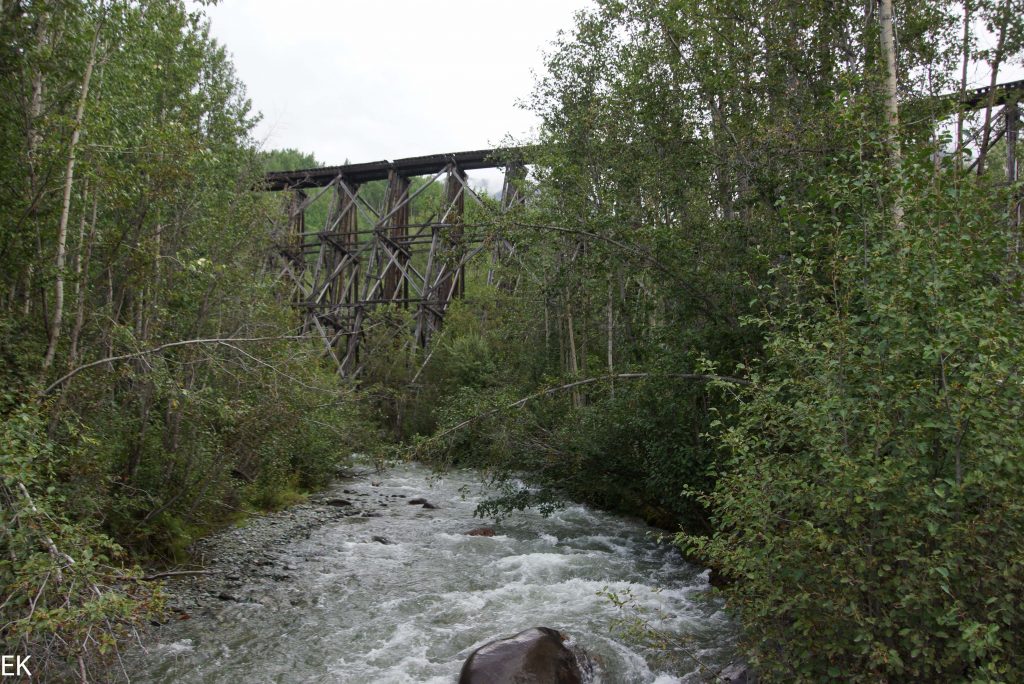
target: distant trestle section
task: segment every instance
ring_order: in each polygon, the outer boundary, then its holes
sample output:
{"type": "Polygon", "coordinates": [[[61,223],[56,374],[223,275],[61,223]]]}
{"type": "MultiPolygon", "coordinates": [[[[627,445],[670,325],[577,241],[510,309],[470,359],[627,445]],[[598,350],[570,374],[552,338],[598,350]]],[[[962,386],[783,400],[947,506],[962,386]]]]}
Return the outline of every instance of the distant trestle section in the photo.
{"type": "Polygon", "coordinates": [[[287,227],[278,237],[276,262],[281,278],[292,284],[294,305],[303,309],[303,332],[320,336],[326,352],[334,358],[342,375],[355,376],[360,370],[360,351],[366,325],[375,309],[386,305],[412,312],[411,342],[425,347],[441,325],[450,302],[465,293],[465,270],[467,263],[487,248],[492,253],[487,282],[493,282],[494,264],[513,252],[513,246],[503,238],[486,245],[466,232],[463,219],[467,200],[484,203],[467,182],[466,170],[505,168],[500,210],[505,211],[523,201],[519,183],[526,177],[524,157],[529,147],[465,152],[266,174],[265,190],[290,192],[287,227]],[[426,220],[412,221],[412,202],[432,188],[441,200],[426,220]],[[329,192],[330,206],[324,225],[318,230],[307,225],[307,209],[329,192]],[[386,181],[383,200],[371,201],[364,189],[373,181],[386,181]],[[415,177],[426,177],[424,183],[411,183],[415,177]]]}

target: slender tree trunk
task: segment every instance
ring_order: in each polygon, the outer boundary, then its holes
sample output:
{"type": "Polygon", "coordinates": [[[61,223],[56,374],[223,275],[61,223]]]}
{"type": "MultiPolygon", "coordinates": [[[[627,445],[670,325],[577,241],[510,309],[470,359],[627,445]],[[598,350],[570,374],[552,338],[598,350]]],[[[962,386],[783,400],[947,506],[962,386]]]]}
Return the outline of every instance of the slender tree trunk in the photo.
{"type": "Polygon", "coordinates": [[[545,299],[544,306],[544,329],[545,351],[545,358],[546,360],[550,358],[550,322],[549,303],[546,297],[545,299]]]}
{"type": "Polygon", "coordinates": [[[134,333],[137,340],[141,341],[145,341],[146,337],[145,312],[145,303],[144,299],[145,289],[139,289],[134,298],[134,333]]]}
{"type": "Polygon", "coordinates": [[[891,139],[890,154],[896,162],[900,162],[900,154],[898,134],[899,120],[897,67],[895,45],[894,22],[892,0],[881,0],[879,18],[882,55],[885,66],[885,107],[886,121],[891,139]]]}
{"type": "MultiPolygon", "coordinates": [[[[962,65],[960,87],[960,99],[962,100],[966,92],[967,85],[968,69],[970,58],[970,45],[972,5],[971,0],[964,0],[964,10],[962,52],[962,65]]],[[[963,146],[963,135],[964,113],[962,106],[958,106],[957,113],[956,136],[956,158],[959,159],[963,146]]],[[[959,168],[959,162],[956,167],[959,168]]]]}
{"type": "MultiPolygon", "coordinates": [[[[606,315],[607,356],[607,366],[609,377],[614,376],[614,357],[613,353],[614,339],[613,285],[612,281],[609,277],[608,285],[606,315]]],[[[615,390],[614,379],[611,382],[611,398],[615,399],[615,390]]]]}
{"type": "MultiPolygon", "coordinates": [[[[31,75],[31,94],[28,105],[26,139],[30,197],[28,203],[28,215],[34,215],[40,191],[40,178],[38,160],[38,151],[42,138],[39,128],[43,113],[44,87],[44,78],[41,68],[36,68],[31,75]]],[[[26,267],[24,278],[24,287],[22,295],[21,311],[24,316],[28,316],[31,312],[34,263],[30,262],[26,267]]],[[[42,51],[48,42],[48,14],[43,10],[39,16],[35,28],[36,48],[42,51]]]]}
{"type": "Polygon", "coordinates": [[[24,283],[22,305],[22,316],[28,316],[31,310],[31,296],[32,278],[34,269],[32,264],[29,264],[26,269],[24,279],[24,283]]]}
{"type": "Polygon", "coordinates": [[[992,112],[995,104],[996,90],[998,79],[998,74],[1004,55],[1007,29],[1011,14],[1010,8],[1011,0],[1004,0],[1000,16],[999,33],[991,72],[989,96],[985,111],[985,117],[982,132],[983,136],[977,164],[977,172],[979,176],[983,174],[991,136],[992,120],[992,112]]]}
{"type": "Polygon", "coordinates": [[[85,295],[88,289],[89,276],[88,271],[96,229],[98,210],[98,196],[94,191],[89,232],[84,242],[81,227],[79,242],[79,253],[76,260],[75,305],[75,320],[70,335],[69,368],[78,365],[78,345],[81,332],[84,326],[84,313],[85,295]]]}
{"type": "Polygon", "coordinates": [[[637,341],[634,333],[629,301],[626,286],[626,279],[621,272],[617,272],[616,277],[619,283],[619,298],[622,308],[622,316],[619,318],[622,323],[628,345],[628,348],[632,350],[633,357],[636,358],[637,350],[637,341]]]}
{"type": "MultiPolygon", "coordinates": [[[[1020,125],[1020,111],[1018,102],[1008,103],[1004,108],[1004,112],[1006,131],[1006,146],[1007,150],[1006,169],[1007,181],[1013,188],[1019,179],[1019,167],[1017,155],[1017,147],[1020,125]]],[[[1019,189],[1011,192],[1010,205],[1010,228],[1013,246],[1013,260],[1018,261],[1021,250],[1021,193],[1019,189]]]]}
{"type": "Polygon", "coordinates": [[[586,293],[582,308],[584,314],[580,323],[579,364],[579,372],[586,375],[587,369],[588,349],[587,345],[591,337],[589,327],[590,318],[586,313],[592,311],[590,295],[586,293]]]}
{"type": "Polygon", "coordinates": [[[68,368],[74,367],[77,354],[77,346],[78,330],[77,325],[78,313],[82,300],[83,291],[82,282],[83,264],[85,248],[86,234],[85,230],[88,220],[88,216],[84,209],[90,200],[89,189],[89,180],[87,177],[83,185],[81,201],[83,209],[80,216],[78,233],[74,261],[74,278],[72,288],[73,298],[75,302],[75,322],[69,336],[68,368]]]}
{"type": "MultiPolygon", "coordinates": [[[[142,382],[140,387],[134,388],[131,393],[139,396],[138,418],[139,424],[138,430],[128,441],[128,455],[125,471],[125,482],[133,482],[140,464],[145,444],[145,439],[148,429],[149,414],[153,401],[154,388],[152,383],[147,380],[142,382]]],[[[141,368],[137,365],[135,369],[137,373],[141,372],[141,368]]]]}
{"type": "Polygon", "coordinates": [[[578,359],[575,344],[575,331],[574,320],[570,306],[567,302],[566,307],[566,321],[568,344],[567,350],[568,354],[567,359],[570,373],[575,376],[579,371],[578,359]]]}
{"type": "MultiPolygon", "coordinates": [[[[579,374],[579,366],[575,343],[574,322],[570,303],[566,300],[566,321],[568,341],[568,355],[569,369],[572,376],[575,377],[579,374]]],[[[578,390],[574,389],[572,393],[572,400],[574,408],[578,408],[583,404],[578,390]]]]}
{"type": "MultiPolygon", "coordinates": [[[[893,8],[892,0],[881,0],[879,8],[880,33],[882,56],[885,67],[884,93],[886,122],[889,145],[889,156],[892,169],[898,173],[902,159],[899,132],[899,116],[897,66],[893,8]]],[[[898,193],[893,203],[892,212],[894,226],[901,227],[903,222],[903,208],[898,193]]]]}
{"type": "MultiPolygon", "coordinates": [[[[36,197],[39,191],[39,171],[37,161],[37,154],[41,139],[39,124],[42,117],[43,109],[44,79],[41,69],[37,69],[32,73],[27,135],[29,183],[32,198],[36,197]]],[[[38,46],[41,51],[48,41],[47,29],[48,25],[48,16],[44,10],[40,14],[36,28],[36,41],[38,46]]]]}
{"type": "Polygon", "coordinates": [[[79,100],[73,127],[66,169],[62,204],[57,239],[55,296],[54,309],[49,328],[49,342],[43,362],[43,371],[47,370],[52,364],[61,332],[64,298],[64,272],[66,257],[66,242],[75,164],[75,151],[81,132],[83,119],[100,36],[100,29],[97,28],[90,50],[90,54],[83,78],[79,100]]]}
{"type": "MultiPolygon", "coordinates": [[[[113,357],[113,350],[114,344],[112,325],[116,322],[116,317],[114,311],[114,287],[112,267],[108,265],[107,270],[107,299],[106,306],[112,323],[106,334],[107,348],[107,357],[113,357]]],[[[113,370],[113,365],[108,363],[108,370],[113,370]]]]}

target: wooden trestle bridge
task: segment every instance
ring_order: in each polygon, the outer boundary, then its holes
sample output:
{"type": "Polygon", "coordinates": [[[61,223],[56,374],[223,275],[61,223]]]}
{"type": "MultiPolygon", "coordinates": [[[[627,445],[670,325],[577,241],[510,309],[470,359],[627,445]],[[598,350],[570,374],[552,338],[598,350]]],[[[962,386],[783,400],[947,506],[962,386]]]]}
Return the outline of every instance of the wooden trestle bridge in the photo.
{"type": "Polygon", "coordinates": [[[502,211],[522,202],[520,187],[527,173],[523,158],[529,147],[497,150],[481,150],[266,174],[265,190],[291,192],[288,227],[276,240],[281,274],[295,286],[294,303],[304,310],[304,333],[318,333],[343,376],[358,374],[360,341],[369,315],[378,307],[389,305],[412,311],[413,340],[424,347],[440,326],[450,302],[464,294],[466,264],[486,249],[492,257],[487,282],[493,282],[494,264],[515,249],[504,237],[485,242],[465,232],[464,213],[467,200],[483,204],[484,200],[468,185],[466,171],[489,168],[505,168],[500,207],[502,211]],[[412,203],[436,184],[443,185],[439,201],[424,221],[412,222],[412,203]],[[307,226],[307,209],[328,192],[330,203],[323,226],[307,226]],[[369,201],[364,190],[373,181],[387,181],[382,203],[369,201]],[[426,177],[424,183],[410,183],[415,177],[426,177]]]}
{"type": "MultiPolygon", "coordinates": [[[[493,282],[493,264],[512,253],[515,247],[505,238],[483,239],[467,232],[463,217],[466,201],[484,202],[468,185],[465,171],[488,168],[505,168],[505,179],[499,208],[502,212],[522,202],[521,181],[525,178],[531,147],[462,152],[266,174],[265,190],[291,192],[288,225],[277,241],[281,274],[295,285],[294,304],[304,310],[304,333],[318,333],[343,376],[359,374],[359,347],[369,317],[377,307],[389,305],[411,311],[413,334],[408,340],[425,346],[440,327],[449,304],[464,293],[466,263],[487,249],[492,257],[487,282],[493,282]],[[414,223],[411,210],[413,201],[436,183],[443,184],[440,200],[427,218],[414,223]],[[330,207],[322,226],[307,226],[305,211],[326,193],[330,193],[330,207]],[[373,181],[387,181],[382,203],[369,201],[364,191],[373,181]],[[410,178],[427,177],[413,190],[410,178]]],[[[987,109],[985,122],[972,143],[987,154],[1000,140],[1005,140],[1007,177],[1010,183],[1018,181],[1017,143],[1020,125],[1019,101],[1024,93],[1024,80],[911,102],[907,106],[929,105],[933,122],[953,112],[987,109]]],[[[1021,202],[1017,200],[1011,210],[1011,227],[1021,230],[1021,202]]],[[[968,172],[978,163],[977,157],[968,172]]]]}

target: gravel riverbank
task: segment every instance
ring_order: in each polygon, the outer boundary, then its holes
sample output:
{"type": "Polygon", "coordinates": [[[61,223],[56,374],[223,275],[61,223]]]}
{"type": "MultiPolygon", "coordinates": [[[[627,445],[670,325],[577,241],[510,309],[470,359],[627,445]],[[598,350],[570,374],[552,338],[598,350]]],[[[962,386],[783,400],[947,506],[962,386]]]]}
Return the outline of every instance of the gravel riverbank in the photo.
{"type": "MultiPolygon", "coordinates": [[[[172,619],[188,619],[197,615],[217,616],[219,605],[226,602],[266,604],[280,599],[280,586],[269,592],[269,585],[287,582],[298,568],[297,563],[313,559],[281,554],[282,550],[300,539],[308,538],[313,531],[327,524],[348,518],[353,524],[364,524],[367,536],[373,537],[372,519],[381,517],[389,506],[405,504],[406,495],[358,491],[351,488],[354,482],[365,483],[369,475],[338,479],[325,490],[312,496],[306,501],[275,512],[252,516],[238,526],[222,530],[197,541],[190,547],[194,558],[187,571],[196,574],[167,575],[165,588],[172,619]]],[[[305,598],[297,594],[289,599],[290,605],[298,605],[305,598]]]]}

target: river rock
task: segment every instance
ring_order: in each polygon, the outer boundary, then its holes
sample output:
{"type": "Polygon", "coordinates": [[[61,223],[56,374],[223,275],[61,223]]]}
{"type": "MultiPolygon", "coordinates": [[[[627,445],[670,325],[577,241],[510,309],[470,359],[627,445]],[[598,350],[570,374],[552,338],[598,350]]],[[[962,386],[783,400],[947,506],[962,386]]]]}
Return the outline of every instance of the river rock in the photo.
{"type": "Polygon", "coordinates": [[[439,507],[429,502],[426,502],[422,504],[422,508],[427,509],[436,509],[439,507]]]}
{"type": "Polygon", "coordinates": [[[722,681],[731,684],[756,684],[758,677],[744,664],[732,663],[718,673],[718,678],[722,681]]]}
{"type": "Polygon", "coordinates": [[[407,504],[412,505],[422,505],[428,503],[427,499],[420,497],[408,499],[407,504]]]}
{"type": "Polygon", "coordinates": [[[478,527],[480,528],[475,528],[464,533],[465,535],[470,536],[476,536],[491,537],[495,536],[495,531],[493,528],[485,527],[478,527]]]}
{"type": "Polygon", "coordinates": [[[380,543],[380,544],[389,545],[395,543],[386,537],[379,535],[374,535],[370,537],[372,541],[380,543]]]}
{"type": "Polygon", "coordinates": [[[323,501],[323,503],[330,506],[341,507],[348,507],[353,505],[351,501],[345,499],[339,498],[330,498],[323,501]]]}
{"type": "Polygon", "coordinates": [[[512,636],[492,641],[476,649],[466,661],[460,673],[459,684],[514,684],[532,682],[548,684],[580,684],[583,680],[583,675],[575,653],[564,645],[565,637],[556,630],[545,627],[535,627],[512,636]]]}

